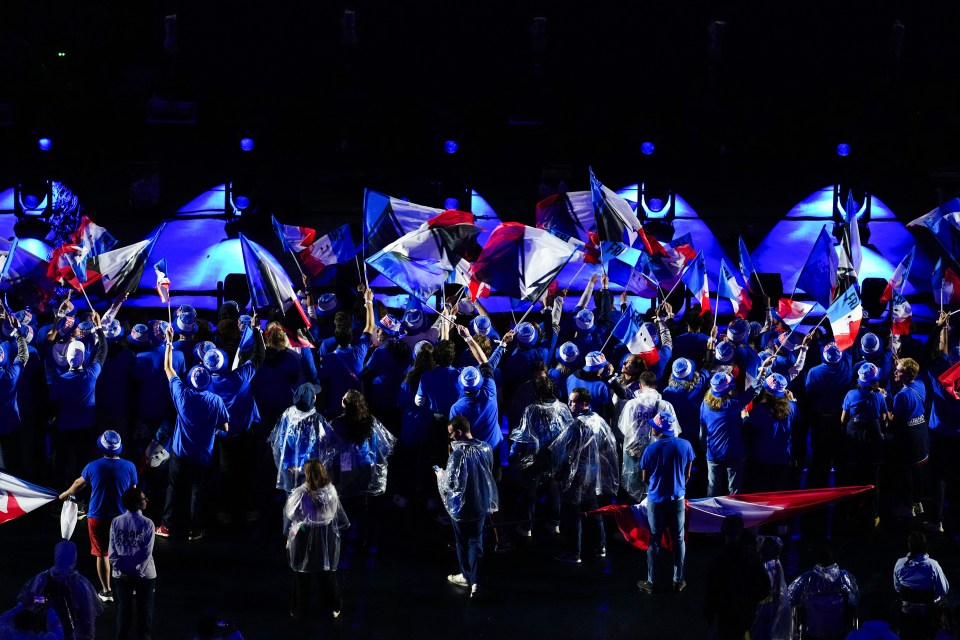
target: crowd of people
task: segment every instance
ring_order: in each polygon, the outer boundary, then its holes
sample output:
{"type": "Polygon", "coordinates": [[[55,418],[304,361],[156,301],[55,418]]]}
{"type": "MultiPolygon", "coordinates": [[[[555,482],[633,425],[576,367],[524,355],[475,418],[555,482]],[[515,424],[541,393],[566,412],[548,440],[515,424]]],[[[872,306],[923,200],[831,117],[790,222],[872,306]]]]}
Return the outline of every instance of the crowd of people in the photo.
{"type": "MultiPolygon", "coordinates": [[[[944,532],[946,491],[960,444],[960,398],[938,378],[960,358],[944,313],[925,343],[911,335],[892,335],[888,320],[864,321],[852,347],[842,350],[824,329],[793,333],[768,304],[753,322],[737,317],[719,328],[710,311],[691,305],[678,317],[667,301],[651,308],[643,328],[655,348],[636,355],[610,334],[629,306],[626,292],[616,301],[603,275],[592,277],[575,305],[566,304],[566,290],[547,295],[516,323],[490,316],[480,303],[454,295],[433,322],[420,305],[388,310],[363,284],[355,295],[301,291],[312,327],[296,329],[274,310],[265,322],[227,300],[212,324],[188,304],[171,311],[168,321],[77,309],[68,298],[45,315],[2,309],[0,359],[0,467],[13,475],[66,487],[60,499],[69,500],[89,487],[85,513],[100,586],[90,611],[117,598],[122,635],[135,626],[139,637],[149,637],[156,575],[151,553],[156,538],[202,539],[213,521],[227,527],[259,518],[278,490],[287,497],[281,514],[293,581],[290,615],[303,617],[315,582],[324,607],[336,618],[343,607],[336,576],[342,534],[349,527],[363,548],[377,546],[384,500],[400,508],[446,514],[452,525],[460,571],[447,577],[474,597],[481,593],[484,531],[489,531],[496,551],[507,551],[538,527],[562,540],[557,560],[578,565],[584,556],[606,556],[607,544],[601,515],[587,513],[612,502],[646,502],[652,532],[647,574],[638,586],[643,594],[684,590],[684,498],[845,485],[875,485],[860,503],[844,510],[840,525],[871,530],[884,518],[916,519],[931,534],[944,532]],[[672,538],[673,584],[662,586],[655,577],[663,532],[672,538]],[[161,516],[156,525],[141,513],[148,498],[161,516]],[[924,473],[936,488],[932,500],[923,500],[924,473]]],[[[909,559],[898,570],[897,585],[908,585],[918,563],[909,559]]],[[[73,637],[93,637],[76,624],[73,637]]],[[[58,556],[57,565],[65,569],[72,559],[58,556]]],[[[783,596],[794,601],[795,584],[783,596]]]]}

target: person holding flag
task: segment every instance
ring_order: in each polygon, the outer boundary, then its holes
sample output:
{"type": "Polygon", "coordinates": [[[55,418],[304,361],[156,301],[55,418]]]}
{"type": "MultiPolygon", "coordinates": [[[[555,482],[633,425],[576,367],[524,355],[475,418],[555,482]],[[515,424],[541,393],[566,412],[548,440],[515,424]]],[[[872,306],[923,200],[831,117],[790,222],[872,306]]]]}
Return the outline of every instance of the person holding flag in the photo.
{"type": "Polygon", "coordinates": [[[935,491],[933,507],[929,514],[929,521],[924,523],[924,528],[931,533],[944,533],[946,493],[949,485],[960,482],[960,471],[956,462],[960,457],[960,422],[955,418],[960,415],[960,396],[956,389],[958,372],[960,368],[960,347],[949,348],[949,314],[941,311],[937,324],[939,337],[937,357],[924,372],[925,381],[928,395],[931,399],[929,420],[930,454],[930,466],[931,478],[935,491]]]}
{"type": "Polygon", "coordinates": [[[337,345],[334,351],[323,356],[318,367],[318,380],[323,390],[322,398],[318,402],[318,408],[323,415],[329,419],[337,415],[342,411],[341,400],[346,392],[352,389],[358,391],[362,389],[362,380],[361,375],[364,363],[372,344],[372,337],[376,326],[375,318],[373,289],[360,285],[365,307],[365,324],[359,337],[354,344],[352,328],[345,324],[335,324],[334,336],[337,345]]]}

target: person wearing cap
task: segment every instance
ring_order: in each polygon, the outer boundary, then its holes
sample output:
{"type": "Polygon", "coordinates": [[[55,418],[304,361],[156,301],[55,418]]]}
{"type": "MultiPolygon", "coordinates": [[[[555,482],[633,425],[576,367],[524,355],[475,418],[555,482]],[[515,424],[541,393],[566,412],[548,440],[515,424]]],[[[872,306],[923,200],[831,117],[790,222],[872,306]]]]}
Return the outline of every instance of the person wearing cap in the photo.
{"type": "Polygon", "coordinates": [[[649,422],[656,416],[662,414],[671,416],[675,435],[681,434],[681,426],[677,420],[674,407],[660,395],[656,387],[656,375],[651,371],[644,371],[638,377],[640,388],[636,395],[625,404],[617,423],[618,440],[622,439],[623,447],[623,461],[621,477],[621,486],[632,498],[639,502],[643,500],[647,492],[640,464],[645,448],[653,441],[654,433],[649,422]]]}
{"type": "MultiPolygon", "coordinates": [[[[811,460],[807,483],[809,487],[828,487],[830,469],[839,466],[843,427],[841,420],[841,409],[853,375],[853,362],[849,353],[842,352],[834,342],[828,342],[821,350],[822,363],[808,370],[805,382],[805,400],[802,412],[810,426],[811,460]]],[[[802,458],[801,451],[796,453],[802,458]]]]}
{"type": "Polygon", "coordinates": [[[83,341],[73,339],[66,348],[66,359],[69,369],[55,372],[50,389],[50,398],[56,409],[57,420],[53,440],[53,466],[60,474],[61,481],[66,484],[78,475],[78,463],[91,453],[96,422],[95,399],[96,383],[106,359],[108,348],[102,328],[96,328],[97,341],[89,365],[85,365],[85,349],[83,341]]]}
{"type": "Polygon", "coordinates": [[[613,394],[613,402],[614,412],[612,422],[618,421],[622,411],[627,402],[636,396],[642,386],[639,380],[640,375],[647,369],[640,355],[630,354],[622,359],[620,372],[608,381],[610,387],[613,394]]]}
{"type": "Polygon", "coordinates": [[[919,364],[911,358],[899,358],[896,363],[893,375],[893,388],[899,387],[894,396],[891,406],[891,427],[896,455],[895,463],[900,474],[896,495],[895,514],[904,517],[923,515],[922,495],[923,481],[922,465],[929,459],[930,445],[928,422],[926,415],[926,391],[923,383],[917,380],[920,369],[919,364]]]}
{"type": "Polygon", "coordinates": [[[177,309],[173,319],[173,325],[177,338],[174,344],[175,351],[183,352],[186,369],[201,363],[197,359],[195,348],[197,342],[209,339],[210,333],[207,323],[198,319],[196,309],[191,305],[184,304],[177,309]]]}
{"type": "Polygon", "coordinates": [[[606,557],[606,540],[602,517],[595,514],[587,517],[584,525],[579,514],[596,509],[615,496],[619,487],[619,468],[616,441],[608,424],[596,413],[591,410],[590,393],[586,388],[576,388],[569,394],[568,405],[575,420],[550,444],[552,477],[559,483],[561,506],[560,531],[563,541],[563,552],[554,558],[558,561],[580,565],[583,546],[596,558],[606,557]],[[586,543],[582,542],[584,532],[587,538],[586,543]]]}
{"type": "Polygon", "coordinates": [[[294,396],[292,405],[285,410],[267,439],[277,468],[276,488],[285,491],[288,496],[292,490],[303,482],[303,464],[310,459],[320,459],[320,441],[331,433],[331,425],[316,409],[316,401],[321,389],[318,385],[307,382],[298,386],[294,396]]]}
{"type": "Polygon", "coordinates": [[[214,442],[219,432],[229,432],[228,412],[223,400],[216,394],[207,390],[213,378],[203,365],[194,366],[186,375],[187,385],[182,381],[174,368],[173,329],[168,326],[163,365],[176,413],[176,421],[171,442],[166,501],[160,525],[155,529],[155,535],[167,538],[176,530],[176,525],[184,522],[180,513],[185,510],[189,492],[189,524],[188,541],[203,538],[203,529],[206,485],[213,459],[214,442]]]}
{"type": "Polygon", "coordinates": [[[362,391],[362,372],[364,363],[372,344],[372,335],[376,328],[373,290],[364,287],[363,296],[366,312],[365,324],[361,334],[354,344],[352,328],[339,323],[336,324],[334,336],[338,345],[333,351],[323,356],[318,368],[318,382],[324,390],[320,410],[328,419],[338,415],[342,410],[341,400],[346,392],[350,390],[362,391]]]}
{"type": "Polygon", "coordinates": [[[725,373],[714,373],[700,409],[700,441],[706,453],[708,476],[708,497],[742,493],[744,464],[746,453],[743,432],[743,419],[741,413],[746,406],[759,392],[758,385],[766,376],[766,368],[769,364],[769,358],[760,368],[754,385],[741,392],[737,393],[733,376],[725,373]]]}
{"type": "Polygon", "coordinates": [[[672,364],[670,380],[662,392],[662,398],[673,406],[676,419],[679,424],[689,426],[679,435],[693,446],[697,459],[689,486],[694,495],[704,495],[706,490],[706,471],[705,454],[699,439],[699,416],[703,398],[709,386],[711,375],[703,368],[698,370],[694,362],[686,358],[679,358],[672,364]]]}
{"type": "MultiPolygon", "coordinates": [[[[514,336],[509,331],[504,337],[503,345],[499,346],[490,362],[466,327],[457,324],[457,330],[468,345],[479,363],[479,367],[467,367],[460,372],[459,383],[462,390],[460,397],[451,407],[448,417],[452,420],[456,415],[463,415],[469,420],[473,436],[487,443],[498,456],[494,460],[499,460],[498,454],[502,437],[497,400],[497,387],[494,377],[494,370],[505,345],[509,345],[514,336]]],[[[499,478],[499,464],[494,464],[495,475],[499,478]]]]}
{"type": "Polygon", "coordinates": [[[781,491],[790,488],[790,468],[793,461],[792,450],[792,427],[799,419],[797,404],[788,388],[788,379],[779,373],[771,373],[763,380],[760,395],[745,408],[744,430],[747,448],[747,476],[749,492],[781,491]]]}
{"type": "Polygon", "coordinates": [[[685,358],[695,363],[702,363],[706,356],[709,336],[702,331],[704,327],[710,328],[713,324],[712,312],[709,310],[703,311],[699,305],[694,305],[684,313],[682,320],[686,328],[686,332],[674,337],[672,341],[672,355],[673,359],[685,358]]]}
{"type": "Polygon", "coordinates": [[[605,419],[609,419],[612,415],[613,395],[607,380],[613,369],[613,365],[609,363],[603,353],[599,351],[593,351],[586,354],[583,367],[568,376],[566,382],[568,396],[576,388],[585,388],[590,392],[591,402],[591,409],[605,419]]]}
{"type": "Polygon", "coordinates": [[[863,363],[857,371],[858,387],[847,392],[842,405],[841,422],[844,426],[843,439],[843,464],[837,469],[838,483],[844,486],[863,485],[872,485],[876,488],[867,496],[865,509],[855,511],[865,517],[873,527],[879,525],[879,491],[880,467],[883,461],[884,425],[889,417],[885,397],[887,392],[879,386],[879,369],[873,363],[863,363]]]}
{"type": "Polygon", "coordinates": [[[313,382],[317,379],[312,354],[308,351],[303,353],[292,347],[286,333],[280,323],[268,323],[262,335],[265,347],[264,358],[251,383],[251,389],[261,417],[260,425],[272,429],[285,411],[291,406],[297,387],[306,382],[313,382]]]}
{"type": "Polygon", "coordinates": [[[110,526],[109,556],[117,603],[116,629],[118,638],[127,638],[136,617],[136,637],[142,639],[152,638],[155,586],[157,574],[152,554],[155,540],[155,527],[153,521],[142,514],[142,510],[147,507],[147,498],[141,490],[135,486],[129,488],[122,494],[121,501],[125,512],[114,519],[110,526]],[[136,616],[134,616],[134,604],[136,604],[136,616]]]}
{"type": "Polygon", "coordinates": [[[566,380],[571,374],[582,366],[581,355],[579,348],[572,342],[565,342],[556,350],[556,365],[547,371],[547,375],[553,383],[557,399],[565,402],[566,398],[566,380]]]}
{"type": "Polygon", "coordinates": [[[400,433],[400,416],[397,404],[398,393],[405,372],[412,362],[412,349],[403,339],[404,333],[404,324],[391,314],[387,314],[377,322],[377,338],[380,345],[374,348],[362,372],[364,387],[369,398],[372,412],[396,435],[400,433]]]}
{"type": "Polygon", "coordinates": [[[771,371],[779,374],[785,377],[789,383],[796,379],[805,368],[807,353],[810,344],[814,338],[813,331],[804,337],[798,346],[793,341],[794,337],[790,334],[782,333],[772,334],[764,350],[759,353],[761,360],[773,356],[774,360],[771,365],[771,371]]]}
{"type": "Polygon", "coordinates": [[[658,385],[662,386],[666,383],[669,372],[668,365],[671,360],[673,352],[673,339],[666,321],[673,317],[672,307],[668,302],[664,302],[657,308],[653,322],[643,323],[657,348],[658,360],[647,368],[657,376],[658,385]]]}
{"type": "Polygon", "coordinates": [[[647,494],[647,514],[650,532],[647,562],[647,580],[638,585],[642,592],[652,593],[658,583],[655,579],[657,562],[661,549],[661,537],[669,530],[673,556],[673,591],[682,591],[686,585],[684,578],[685,558],[685,487],[691,476],[695,456],[693,448],[686,440],[679,438],[675,416],[667,412],[660,412],[649,419],[649,426],[654,439],[644,451],[640,463],[643,483],[649,487],[647,494]]]}
{"type": "Polygon", "coordinates": [[[867,331],[860,337],[859,341],[855,343],[856,351],[852,354],[854,359],[854,372],[858,371],[862,364],[868,362],[877,366],[879,372],[878,377],[878,383],[881,388],[890,390],[891,376],[894,366],[892,342],[889,340],[885,349],[882,341],[875,333],[867,331]]]}
{"type": "MultiPolygon", "coordinates": [[[[563,296],[557,295],[548,308],[546,296],[542,302],[543,307],[541,315],[544,325],[542,330],[535,322],[528,321],[520,322],[513,330],[514,335],[513,348],[505,353],[502,371],[504,402],[509,404],[515,391],[522,383],[530,378],[531,371],[538,362],[550,363],[552,354],[556,346],[563,307],[563,296]]],[[[530,318],[534,314],[530,312],[530,318]]]]}
{"type": "Polygon", "coordinates": [[[417,343],[424,340],[434,343],[439,339],[440,331],[436,325],[431,325],[428,317],[417,300],[411,296],[410,303],[405,310],[401,323],[403,330],[401,339],[413,350],[417,343]]]}
{"type": "Polygon", "coordinates": [[[102,601],[113,601],[109,555],[110,529],[112,520],[123,513],[121,497],[128,488],[136,486],[138,481],[136,468],[132,463],[119,457],[123,449],[121,437],[116,431],[106,430],[96,441],[97,447],[104,453],[102,457],[86,465],[79,476],[68,489],[58,496],[61,501],[67,500],[88,484],[92,487],[87,513],[87,521],[92,555],[96,558],[97,573],[102,587],[98,595],[102,601]]]}
{"type": "MultiPolygon", "coordinates": [[[[15,358],[11,358],[6,350],[0,349],[0,468],[10,474],[21,475],[28,466],[31,432],[22,422],[19,402],[20,388],[26,378],[25,369],[30,359],[30,354],[28,349],[26,331],[20,331],[19,321],[12,319],[17,337],[16,341],[17,349],[15,358]]],[[[8,319],[2,319],[0,322],[7,323],[8,319]]]]}
{"type": "Polygon", "coordinates": [[[96,640],[96,618],[104,612],[104,606],[93,584],[76,570],[77,550],[73,542],[61,539],[54,548],[54,562],[51,568],[41,572],[26,582],[21,589],[18,598],[19,602],[34,601],[38,597],[44,597],[56,613],[62,625],[64,640],[96,640]]]}
{"type": "MultiPolygon", "coordinates": [[[[158,393],[157,390],[168,384],[164,367],[165,354],[166,350],[164,344],[154,346],[150,336],[150,330],[146,325],[138,324],[132,328],[127,342],[142,350],[136,354],[134,373],[136,392],[135,404],[137,413],[135,427],[135,433],[138,440],[143,436],[152,437],[164,423],[173,423],[177,414],[171,395],[167,393],[158,393]]],[[[178,376],[187,373],[186,362],[183,352],[174,350],[171,357],[171,364],[178,376]]]]}
{"type": "Polygon", "coordinates": [[[118,320],[113,319],[103,323],[103,330],[109,349],[96,385],[96,413],[99,424],[110,425],[127,440],[128,444],[133,443],[133,426],[136,409],[134,405],[134,372],[136,364],[136,356],[126,345],[124,338],[124,328],[118,320]]]}
{"type": "Polygon", "coordinates": [[[949,347],[949,313],[941,312],[937,325],[939,340],[937,356],[923,372],[928,396],[931,400],[928,426],[930,431],[930,474],[934,491],[933,509],[928,511],[929,520],[924,523],[924,528],[931,533],[943,533],[947,487],[960,481],[960,465],[955,464],[960,457],[960,398],[957,393],[955,382],[946,385],[940,381],[939,376],[960,360],[960,347],[949,347]]]}

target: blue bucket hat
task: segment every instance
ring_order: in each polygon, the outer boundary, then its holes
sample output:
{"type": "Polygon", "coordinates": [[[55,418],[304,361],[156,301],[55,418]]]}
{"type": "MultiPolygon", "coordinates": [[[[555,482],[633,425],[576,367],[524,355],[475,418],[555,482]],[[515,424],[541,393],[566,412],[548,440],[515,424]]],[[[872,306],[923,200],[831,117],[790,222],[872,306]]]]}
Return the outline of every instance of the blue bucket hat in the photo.
{"type": "Polygon", "coordinates": [[[335,314],[339,310],[340,306],[337,296],[333,293],[324,293],[317,298],[316,309],[317,316],[330,316],[335,314]]]}
{"type": "Polygon", "coordinates": [[[715,358],[718,362],[726,364],[731,362],[733,360],[735,349],[731,343],[727,341],[722,341],[717,344],[715,348],[715,358]]]}
{"type": "Polygon", "coordinates": [[[188,380],[191,387],[198,391],[203,391],[212,383],[212,377],[209,371],[202,365],[196,365],[189,370],[188,375],[188,380]]]}
{"type": "Polygon", "coordinates": [[[160,320],[152,320],[150,323],[150,337],[155,344],[162,344],[166,339],[165,334],[167,329],[170,325],[168,322],[160,320]]]}
{"type": "Polygon", "coordinates": [[[405,335],[402,324],[396,317],[391,314],[387,314],[377,321],[375,318],[375,324],[387,334],[393,337],[402,337],[405,335]]]}
{"type": "Polygon", "coordinates": [[[750,327],[747,321],[742,318],[736,318],[728,326],[726,333],[728,339],[737,344],[743,343],[749,334],[750,327]]]}
{"type": "Polygon", "coordinates": [[[558,351],[558,359],[565,364],[572,364],[579,358],[580,352],[576,344],[572,342],[567,342],[562,345],[558,351]]]}
{"type": "Polygon", "coordinates": [[[61,337],[67,337],[73,335],[75,329],[77,324],[76,317],[67,315],[59,319],[56,324],[56,330],[61,337]]]}
{"type": "Polygon", "coordinates": [[[198,327],[197,322],[197,313],[195,308],[190,305],[182,305],[178,309],[174,319],[174,327],[177,332],[184,335],[191,335],[197,331],[198,327]]]}
{"type": "Polygon", "coordinates": [[[227,356],[225,352],[217,347],[206,351],[203,355],[202,363],[206,370],[212,373],[218,374],[226,370],[229,365],[227,356]]]}
{"type": "Polygon", "coordinates": [[[213,342],[209,341],[204,341],[202,342],[198,342],[194,347],[194,354],[198,361],[202,362],[205,354],[208,351],[217,347],[213,342]]]}
{"type": "Polygon", "coordinates": [[[121,437],[115,430],[107,430],[98,438],[97,443],[99,449],[105,454],[111,456],[119,456],[122,451],[122,442],[121,437]]]}
{"type": "Polygon", "coordinates": [[[876,381],[879,377],[879,370],[876,365],[869,363],[863,363],[858,370],[857,375],[859,382],[863,385],[869,385],[876,381]]]}
{"type": "Polygon", "coordinates": [[[727,393],[734,385],[734,378],[729,374],[717,372],[713,375],[710,381],[710,387],[711,391],[715,396],[720,397],[727,393]]]}
{"type": "Polygon", "coordinates": [[[407,334],[411,334],[415,335],[422,332],[428,322],[424,313],[421,309],[412,308],[407,310],[404,314],[402,322],[403,328],[407,334]]]}
{"type": "Polygon", "coordinates": [[[695,375],[695,367],[692,361],[686,358],[681,357],[674,361],[672,368],[672,377],[679,381],[688,381],[695,375]]]}
{"type": "Polygon", "coordinates": [[[660,412],[649,420],[649,424],[654,430],[663,435],[670,436],[676,436],[677,421],[674,415],[668,412],[660,412]]]}
{"type": "Polygon", "coordinates": [[[830,364],[837,364],[842,358],[842,353],[841,351],[835,342],[830,342],[823,347],[822,354],[822,358],[825,363],[830,364]]]}
{"type": "Polygon", "coordinates": [[[475,335],[479,335],[488,336],[492,329],[492,323],[489,317],[481,315],[474,318],[471,322],[472,328],[475,335]]]}
{"type": "Polygon", "coordinates": [[[149,329],[145,324],[136,324],[131,329],[129,341],[140,346],[146,346],[150,344],[149,329]]]}
{"type": "Polygon", "coordinates": [[[867,332],[861,337],[860,344],[861,351],[866,355],[873,355],[879,352],[881,348],[881,342],[878,336],[871,332],[867,332]]]}
{"type": "Polygon", "coordinates": [[[771,394],[777,397],[782,397],[786,394],[788,382],[784,376],[778,373],[773,373],[764,379],[764,388],[771,394]]]}
{"type": "Polygon", "coordinates": [[[607,365],[607,361],[603,353],[599,351],[592,351],[587,354],[585,358],[584,370],[590,372],[602,370],[607,365]]]}
{"type": "Polygon", "coordinates": [[[587,332],[593,331],[595,324],[593,312],[587,309],[581,309],[575,316],[575,323],[578,331],[587,332]]]}
{"type": "Polygon", "coordinates": [[[516,327],[515,331],[516,339],[521,345],[528,346],[535,344],[537,340],[537,330],[530,322],[522,322],[516,327]]]}
{"type": "Polygon", "coordinates": [[[114,318],[102,324],[102,329],[108,342],[115,342],[121,339],[124,334],[124,328],[120,322],[114,318]]]}
{"type": "Polygon", "coordinates": [[[482,375],[477,367],[470,366],[463,369],[460,374],[459,381],[462,387],[466,390],[473,390],[479,387],[482,382],[482,375]]]}

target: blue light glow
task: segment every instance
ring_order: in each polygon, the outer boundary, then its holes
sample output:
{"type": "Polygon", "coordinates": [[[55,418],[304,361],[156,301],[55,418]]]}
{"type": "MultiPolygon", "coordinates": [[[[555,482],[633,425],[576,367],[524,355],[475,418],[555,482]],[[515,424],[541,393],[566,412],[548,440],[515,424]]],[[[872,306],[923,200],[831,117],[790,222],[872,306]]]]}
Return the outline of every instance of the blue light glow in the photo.
{"type": "Polygon", "coordinates": [[[648,201],[648,205],[650,209],[655,212],[659,212],[663,210],[664,204],[663,200],[659,198],[653,198],[648,201]]]}
{"type": "Polygon", "coordinates": [[[252,151],[255,147],[255,143],[253,139],[248,137],[245,137],[240,140],[240,147],[243,152],[248,152],[252,151]]]}
{"type": "Polygon", "coordinates": [[[453,210],[458,209],[459,205],[458,199],[450,197],[450,198],[445,199],[444,204],[444,208],[448,210],[453,210]]]}
{"type": "Polygon", "coordinates": [[[36,209],[40,203],[40,199],[36,196],[32,194],[28,194],[23,196],[22,201],[24,208],[32,210],[36,209]]]}
{"type": "Polygon", "coordinates": [[[448,154],[453,154],[457,153],[459,147],[458,143],[454,140],[447,140],[444,144],[444,151],[448,154]]]}
{"type": "Polygon", "coordinates": [[[52,142],[50,138],[43,137],[38,140],[38,146],[40,150],[45,152],[50,150],[52,147],[52,142]]]}
{"type": "Polygon", "coordinates": [[[247,209],[250,205],[250,201],[248,197],[243,195],[236,195],[233,200],[235,207],[241,211],[247,209]]]}
{"type": "Polygon", "coordinates": [[[655,143],[648,141],[646,141],[641,144],[641,150],[642,154],[647,155],[653,155],[655,151],[655,143]]]}
{"type": "Polygon", "coordinates": [[[846,157],[851,153],[851,148],[849,144],[845,143],[841,143],[837,145],[836,152],[838,156],[842,157],[846,157]]]}

